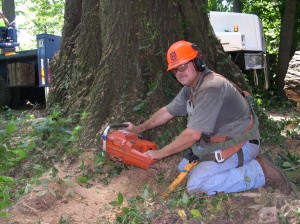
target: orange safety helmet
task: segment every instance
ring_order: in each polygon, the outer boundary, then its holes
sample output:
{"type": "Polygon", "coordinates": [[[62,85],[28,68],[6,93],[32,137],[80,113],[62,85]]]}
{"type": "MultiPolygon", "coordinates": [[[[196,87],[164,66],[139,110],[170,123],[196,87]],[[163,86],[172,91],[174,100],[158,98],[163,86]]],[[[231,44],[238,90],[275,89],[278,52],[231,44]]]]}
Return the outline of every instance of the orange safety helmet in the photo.
{"type": "Polygon", "coordinates": [[[184,64],[193,59],[197,56],[199,52],[194,48],[193,49],[193,44],[189,42],[181,40],[181,41],[176,42],[170,46],[170,47],[167,53],[167,57],[168,67],[167,71],[171,70],[183,64],[184,64]]]}

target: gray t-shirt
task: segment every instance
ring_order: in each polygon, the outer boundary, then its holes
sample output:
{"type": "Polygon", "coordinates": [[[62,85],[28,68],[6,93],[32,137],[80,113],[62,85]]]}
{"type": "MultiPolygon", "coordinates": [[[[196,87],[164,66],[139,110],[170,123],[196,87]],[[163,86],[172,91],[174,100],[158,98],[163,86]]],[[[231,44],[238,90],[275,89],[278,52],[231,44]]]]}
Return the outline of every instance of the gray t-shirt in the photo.
{"type": "MultiPolygon", "coordinates": [[[[209,136],[224,136],[233,137],[238,136],[245,132],[248,127],[249,127],[251,119],[251,110],[249,104],[237,89],[226,78],[213,72],[206,75],[202,82],[200,77],[198,84],[193,92],[190,87],[183,87],[179,93],[167,107],[168,112],[174,116],[184,116],[188,114],[188,120],[187,127],[196,130],[200,131],[209,136]],[[194,108],[192,108],[186,104],[192,104],[194,108]]],[[[259,133],[257,133],[256,138],[259,139],[259,133]]]]}

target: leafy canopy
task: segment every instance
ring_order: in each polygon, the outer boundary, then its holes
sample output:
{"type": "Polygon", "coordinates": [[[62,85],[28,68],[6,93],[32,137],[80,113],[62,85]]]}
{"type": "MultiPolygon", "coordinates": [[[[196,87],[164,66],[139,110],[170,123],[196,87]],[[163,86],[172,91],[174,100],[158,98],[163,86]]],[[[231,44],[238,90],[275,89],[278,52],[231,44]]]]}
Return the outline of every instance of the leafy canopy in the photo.
{"type": "Polygon", "coordinates": [[[57,35],[61,35],[64,19],[64,8],[65,0],[15,0],[15,5],[17,21],[18,36],[18,40],[25,39],[24,43],[20,43],[20,50],[36,48],[36,35],[38,34],[45,33],[57,35]]]}

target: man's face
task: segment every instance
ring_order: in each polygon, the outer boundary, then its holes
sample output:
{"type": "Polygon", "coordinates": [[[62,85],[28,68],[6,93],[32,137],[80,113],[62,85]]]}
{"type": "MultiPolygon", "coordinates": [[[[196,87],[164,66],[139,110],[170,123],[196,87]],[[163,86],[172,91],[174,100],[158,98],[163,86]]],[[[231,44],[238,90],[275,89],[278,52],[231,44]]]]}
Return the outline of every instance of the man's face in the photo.
{"type": "Polygon", "coordinates": [[[179,83],[180,83],[185,86],[189,86],[190,87],[195,88],[198,80],[199,78],[199,74],[196,70],[193,63],[190,61],[186,63],[182,65],[181,65],[174,69],[172,71],[179,83]]]}

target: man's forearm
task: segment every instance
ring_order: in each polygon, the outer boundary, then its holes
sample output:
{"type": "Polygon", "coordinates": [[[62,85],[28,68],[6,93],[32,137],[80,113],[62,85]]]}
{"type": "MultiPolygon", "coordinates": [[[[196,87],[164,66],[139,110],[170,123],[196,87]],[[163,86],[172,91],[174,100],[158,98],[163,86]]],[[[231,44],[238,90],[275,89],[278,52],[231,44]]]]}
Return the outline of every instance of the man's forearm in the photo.
{"type": "Polygon", "coordinates": [[[190,147],[197,142],[200,138],[202,134],[202,132],[193,130],[188,128],[187,128],[172,142],[164,147],[160,150],[159,150],[161,154],[161,158],[163,158],[180,152],[190,147]]]}
{"type": "Polygon", "coordinates": [[[10,24],[6,18],[3,18],[4,21],[7,27],[11,26],[10,25],[10,24]]]}
{"type": "Polygon", "coordinates": [[[167,122],[173,118],[174,116],[169,113],[166,108],[167,107],[163,107],[151,116],[151,118],[147,120],[147,121],[142,124],[138,126],[137,125],[138,133],[139,133],[143,132],[147,130],[151,129],[166,123],[167,122]]]}

